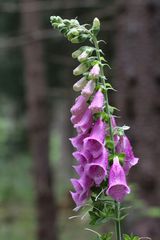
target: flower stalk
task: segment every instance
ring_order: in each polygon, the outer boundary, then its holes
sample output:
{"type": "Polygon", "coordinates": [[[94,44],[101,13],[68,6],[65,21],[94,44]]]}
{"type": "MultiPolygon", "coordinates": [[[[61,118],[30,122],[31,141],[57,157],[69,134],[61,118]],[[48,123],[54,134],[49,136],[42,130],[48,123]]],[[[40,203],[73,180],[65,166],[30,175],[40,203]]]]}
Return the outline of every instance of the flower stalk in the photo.
{"type": "MultiPolygon", "coordinates": [[[[116,240],[120,240],[122,239],[121,236],[122,236],[121,231],[120,212],[120,203],[116,201],[115,202],[115,213],[116,217],[115,226],[116,236],[116,240]]],[[[109,104],[108,93],[107,90],[105,95],[106,105],[106,109],[108,116],[109,129],[111,140],[113,143],[112,153],[114,156],[115,152],[115,148],[114,137],[113,130],[111,122],[111,115],[109,109],[109,104]]],[[[98,42],[96,36],[92,35],[93,42],[95,46],[96,50],[97,57],[100,63],[100,70],[102,81],[103,81],[103,85],[105,85],[105,77],[103,67],[101,61],[100,51],[98,42]]]]}
{"type": "MultiPolygon", "coordinates": [[[[138,163],[138,159],[134,155],[129,140],[125,134],[125,130],[130,128],[126,126],[121,127],[117,126],[113,113],[117,109],[109,104],[108,90],[115,90],[107,80],[104,73],[104,66],[108,65],[106,60],[102,55],[102,51],[99,46],[99,42],[97,36],[100,30],[100,22],[98,18],[95,18],[90,29],[87,24],[80,25],[77,19],[63,19],[60,17],[52,16],[50,20],[53,27],[57,29],[71,42],[75,44],[82,43],[88,40],[93,46],[82,46],[77,50],[72,53],[72,57],[80,62],[73,72],[75,76],[83,75],[73,86],[73,90],[80,93],[71,109],[71,121],[77,133],[77,136],[70,138],[71,143],[76,150],[73,155],[78,164],[73,167],[78,175],[78,179],[72,177],[71,182],[74,188],[75,192],[71,192],[72,198],[77,206],[76,209],[85,208],[86,205],[90,205],[90,210],[85,211],[90,215],[91,220],[89,224],[94,225],[110,220],[115,222],[115,228],[116,240],[122,240],[121,225],[121,221],[125,216],[121,216],[121,208],[120,203],[126,195],[130,193],[130,189],[127,184],[126,177],[131,167],[138,163]]],[[[98,234],[99,240],[112,240],[112,233],[98,234]]],[[[123,235],[123,240],[132,240],[132,236],[127,235],[123,235]]]]}

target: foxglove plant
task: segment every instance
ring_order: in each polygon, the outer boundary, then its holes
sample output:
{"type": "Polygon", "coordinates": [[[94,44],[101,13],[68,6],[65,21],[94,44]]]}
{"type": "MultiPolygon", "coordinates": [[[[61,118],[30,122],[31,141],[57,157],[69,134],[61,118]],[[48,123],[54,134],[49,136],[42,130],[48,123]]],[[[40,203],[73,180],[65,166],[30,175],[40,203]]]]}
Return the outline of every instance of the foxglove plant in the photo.
{"type": "MultiPolygon", "coordinates": [[[[95,18],[91,27],[88,27],[88,24],[80,25],[77,19],[63,19],[58,16],[51,16],[50,20],[53,27],[59,30],[70,41],[77,44],[90,40],[91,46],[86,45],[81,47],[72,53],[72,57],[78,60],[80,64],[72,71],[75,76],[83,75],[73,86],[73,90],[80,93],[71,109],[71,121],[77,133],[75,137],[69,138],[75,150],[73,156],[77,163],[74,167],[78,177],[71,180],[74,190],[71,195],[76,205],[76,209],[83,208],[90,206],[88,213],[91,219],[91,224],[104,223],[109,219],[115,221],[116,237],[117,240],[122,240],[121,225],[121,220],[125,217],[121,215],[122,211],[120,204],[128,193],[130,193],[130,189],[127,183],[126,177],[131,167],[137,164],[138,158],[135,157],[129,140],[125,134],[129,127],[125,126],[121,127],[116,124],[114,112],[117,109],[109,104],[108,93],[109,90],[114,90],[106,78],[104,72],[104,67],[109,66],[103,55],[104,55],[99,46],[100,41],[96,40],[100,29],[100,22],[98,18],[95,18]]],[[[100,240],[108,240],[113,238],[111,233],[101,234],[97,233],[100,240]]],[[[123,234],[123,240],[139,240],[137,236],[130,236],[123,234]]]]}

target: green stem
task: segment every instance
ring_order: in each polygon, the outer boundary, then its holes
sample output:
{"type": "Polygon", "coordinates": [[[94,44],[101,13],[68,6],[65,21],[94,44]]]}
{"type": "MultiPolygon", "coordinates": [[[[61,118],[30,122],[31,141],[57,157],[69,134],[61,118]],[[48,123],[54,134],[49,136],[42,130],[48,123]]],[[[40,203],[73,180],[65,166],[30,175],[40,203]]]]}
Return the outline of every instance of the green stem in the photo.
{"type": "MultiPolygon", "coordinates": [[[[109,108],[109,104],[108,93],[106,90],[105,98],[106,104],[106,108],[108,116],[108,120],[110,135],[112,143],[113,141],[113,146],[112,153],[114,156],[115,152],[114,135],[112,125],[111,118],[111,114],[109,108]]],[[[120,217],[120,203],[116,201],[115,202],[115,213],[117,221],[116,219],[115,224],[116,236],[116,240],[122,240],[121,236],[121,232],[120,217]]],[[[97,39],[94,35],[92,35],[92,39],[95,46],[96,50],[97,57],[99,62],[101,63],[101,61],[100,51],[97,39]]],[[[100,73],[103,79],[103,83],[105,86],[105,77],[103,68],[102,63],[100,66],[100,73]]]]}
{"type": "Polygon", "coordinates": [[[117,240],[121,240],[122,239],[121,236],[121,231],[120,216],[120,203],[116,201],[115,202],[115,207],[116,217],[117,221],[116,219],[115,224],[116,236],[117,240]]]}

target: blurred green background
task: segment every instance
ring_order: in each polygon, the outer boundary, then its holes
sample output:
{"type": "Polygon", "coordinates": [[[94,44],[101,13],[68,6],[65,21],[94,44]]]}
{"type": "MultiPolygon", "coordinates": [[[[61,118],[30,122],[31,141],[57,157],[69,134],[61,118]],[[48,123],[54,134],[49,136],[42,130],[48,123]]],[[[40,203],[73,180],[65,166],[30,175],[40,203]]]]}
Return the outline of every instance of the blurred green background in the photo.
{"type": "MultiPolygon", "coordinates": [[[[71,153],[73,149],[67,139],[75,134],[70,123],[70,108],[74,101],[75,96],[72,90],[72,85],[76,79],[72,75],[72,70],[78,63],[71,58],[71,53],[80,46],[71,44],[52,28],[49,21],[50,15],[59,15],[65,18],[77,18],[82,23],[92,23],[93,17],[98,17],[101,21],[101,29],[100,38],[106,41],[108,45],[101,45],[112,68],[107,74],[113,85],[119,91],[110,96],[111,103],[121,109],[119,123],[131,126],[131,130],[128,134],[134,147],[136,156],[140,157],[139,165],[132,169],[129,179],[133,191],[126,201],[127,205],[133,206],[128,217],[123,221],[123,229],[128,233],[133,232],[142,236],[148,236],[155,240],[159,240],[160,212],[159,204],[160,200],[159,147],[159,124],[160,104],[159,100],[160,72],[160,0],[111,0],[57,0],[51,1],[39,0],[0,0],[0,240],[43,240],[96,239],[93,234],[84,230],[88,225],[87,216],[83,222],[78,219],[68,221],[69,217],[75,214],[72,210],[74,206],[69,194],[71,187],[69,179],[74,174],[72,169],[73,161],[71,153]]],[[[106,231],[113,228],[105,225],[101,230],[106,231]]]]}

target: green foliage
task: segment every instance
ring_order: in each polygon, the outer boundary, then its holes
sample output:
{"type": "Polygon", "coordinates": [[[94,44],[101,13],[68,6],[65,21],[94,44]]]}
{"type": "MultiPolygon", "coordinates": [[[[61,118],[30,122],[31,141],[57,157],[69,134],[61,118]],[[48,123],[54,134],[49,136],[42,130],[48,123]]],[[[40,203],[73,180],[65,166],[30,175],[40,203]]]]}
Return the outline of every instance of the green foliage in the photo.
{"type": "Polygon", "coordinates": [[[123,240],[137,240],[141,239],[137,236],[133,236],[133,234],[130,235],[130,236],[126,234],[123,235],[123,240]]]}
{"type": "Polygon", "coordinates": [[[113,233],[111,232],[104,234],[97,238],[99,238],[99,240],[111,240],[113,235],[113,233]]]}

